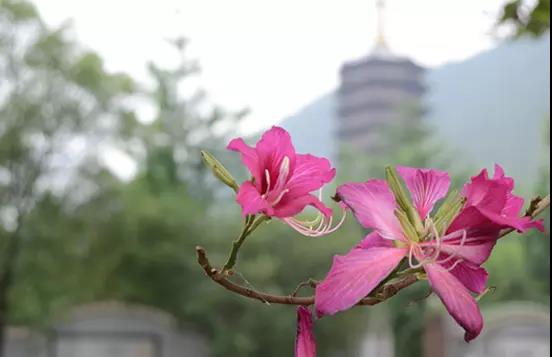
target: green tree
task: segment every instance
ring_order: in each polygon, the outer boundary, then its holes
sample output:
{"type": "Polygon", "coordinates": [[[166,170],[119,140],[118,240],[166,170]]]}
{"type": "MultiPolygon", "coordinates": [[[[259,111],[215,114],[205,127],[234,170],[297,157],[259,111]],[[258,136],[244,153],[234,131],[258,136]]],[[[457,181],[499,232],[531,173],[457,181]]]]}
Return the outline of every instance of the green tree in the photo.
{"type": "MultiPolygon", "coordinates": [[[[38,203],[50,192],[70,190],[70,185],[63,184],[61,179],[81,176],[99,169],[97,156],[86,153],[68,163],[75,144],[100,145],[102,140],[108,141],[112,133],[117,131],[126,112],[121,103],[122,98],[132,93],[134,85],[128,76],[107,74],[104,70],[101,59],[95,53],[82,51],[68,37],[64,28],[53,30],[47,28],[32,5],[22,0],[5,0],[0,8],[0,107],[0,216],[2,223],[0,227],[0,351],[2,351],[4,331],[11,308],[9,299],[14,286],[18,284],[18,272],[20,260],[27,241],[35,239],[26,228],[29,224],[27,220],[44,206],[38,203]]],[[[74,201],[85,198],[82,188],[72,196],[74,201]]]]}
{"type": "Polygon", "coordinates": [[[527,35],[536,36],[541,36],[550,30],[550,0],[538,0],[534,6],[529,5],[527,0],[512,0],[504,6],[503,12],[498,22],[499,25],[512,25],[514,28],[514,33],[516,37],[527,35]]]}

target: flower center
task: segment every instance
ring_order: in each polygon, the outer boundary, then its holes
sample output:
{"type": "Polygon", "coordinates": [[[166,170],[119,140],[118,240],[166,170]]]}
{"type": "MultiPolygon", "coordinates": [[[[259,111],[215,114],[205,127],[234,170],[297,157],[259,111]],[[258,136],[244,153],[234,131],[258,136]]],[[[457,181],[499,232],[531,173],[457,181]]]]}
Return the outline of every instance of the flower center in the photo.
{"type": "Polygon", "coordinates": [[[467,231],[465,230],[459,231],[445,237],[442,237],[439,233],[433,221],[429,217],[426,223],[426,229],[428,238],[424,241],[420,243],[414,242],[409,242],[409,254],[408,256],[409,266],[414,269],[420,268],[428,264],[447,264],[453,261],[455,262],[446,270],[450,271],[454,270],[464,260],[458,256],[461,248],[466,244],[467,238],[467,231]],[[462,237],[462,238],[456,249],[452,252],[448,251],[443,253],[443,241],[455,239],[462,237]],[[440,259],[442,254],[447,254],[447,257],[440,259]]]}
{"type": "Polygon", "coordinates": [[[285,189],[290,173],[290,161],[289,157],[285,156],[282,161],[280,165],[278,176],[276,181],[272,187],[273,181],[269,170],[265,169],[266,190],[261,197],[268,200],[271,206],[274,206],[281,202],[284,197],[289,191],[289,189],[285,189]]]}

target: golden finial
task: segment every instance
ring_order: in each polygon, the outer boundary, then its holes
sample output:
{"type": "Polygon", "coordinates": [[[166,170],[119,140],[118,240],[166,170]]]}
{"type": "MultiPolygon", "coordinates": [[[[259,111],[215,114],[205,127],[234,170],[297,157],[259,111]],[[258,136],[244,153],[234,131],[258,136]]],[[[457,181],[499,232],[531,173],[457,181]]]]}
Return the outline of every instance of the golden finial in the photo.
{"type": "Polygon", "coordinates": [[[385,33],[385,17],[386,1],[384,0],[377,0],[378,16],[378,30],[376,41],[376,45],[386,47],[387,43],[386,44],[385,33]]]}

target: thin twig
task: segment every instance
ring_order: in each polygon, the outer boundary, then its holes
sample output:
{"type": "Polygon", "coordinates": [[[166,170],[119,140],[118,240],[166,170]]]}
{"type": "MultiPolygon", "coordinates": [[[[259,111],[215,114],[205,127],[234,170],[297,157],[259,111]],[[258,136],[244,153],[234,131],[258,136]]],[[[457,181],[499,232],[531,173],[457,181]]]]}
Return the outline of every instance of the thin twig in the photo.
{"type": "MultiPolygon", "coordinates": [[[[269,294],[257,291],[235,283],[231,281],[217,269],[213,268],[209,261],[205,250],[201,246],[196,248],[198,262],[205,272],[213,281],[230,291],[239,295],[265,303],[287,305],[309,306],[314,304],[314,296],[306,297],[298,297],[291,295],[286,296],[269,294]]],[[[386,296],[377,297],[368,297],[362,300],[358,305],[370,306],[378,304],[394,296],[401,290],[419,281],[415,276],[410,276],[394,284],[392,288],[386,290],[386,296]]]]}

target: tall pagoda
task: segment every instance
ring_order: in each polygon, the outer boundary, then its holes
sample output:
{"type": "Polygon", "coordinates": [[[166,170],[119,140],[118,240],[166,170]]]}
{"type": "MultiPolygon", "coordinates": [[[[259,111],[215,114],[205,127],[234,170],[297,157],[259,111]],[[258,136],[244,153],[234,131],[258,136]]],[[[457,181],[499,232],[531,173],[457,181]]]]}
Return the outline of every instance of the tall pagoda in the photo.
{"type": "Polygon", "coordinates": [[[378,8],[379,16],[378,33],[375,46],[369,55],[359,60],[345,63],[341,70],[341,83],[338,92],[338,136],[342,144],[349,145],[364,152],[375,152],[380,144],[379,134],[388,123],[399,118],[401,106],[419,101],[425,92],[423,82],[424,68],[417,65],[409,59],[393,54],[386,41],[384,24],[385,0],[378,0],[378,8]]]}

